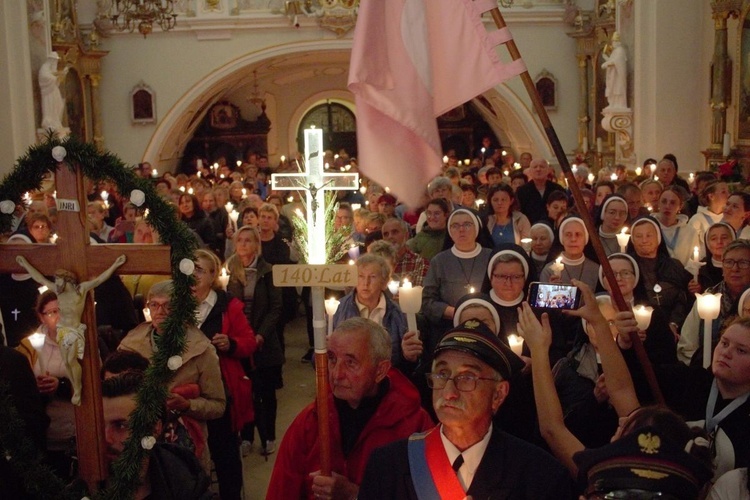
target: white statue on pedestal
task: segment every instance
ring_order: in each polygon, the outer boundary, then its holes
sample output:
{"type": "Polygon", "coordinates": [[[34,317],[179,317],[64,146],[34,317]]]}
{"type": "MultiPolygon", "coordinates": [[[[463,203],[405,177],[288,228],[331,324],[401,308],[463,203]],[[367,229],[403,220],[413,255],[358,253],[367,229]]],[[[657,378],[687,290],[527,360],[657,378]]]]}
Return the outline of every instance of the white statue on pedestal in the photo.
{"type": "Polygon", "coordinates": [[[612,50],[609,56],[602,54],[605,61],[601,67],[606,70],[606,89],[605,94],[608,100],[608,106],[604,109],[627,109],[627,56],[626,51],[620,41],[619,33],[615,32],[612,38],[612,50]]]}
{"type": "Polygon", "coordinates": [[[62,121],[65,103],[60,91],[59,87],[67,73],[67,68],[62,71],[58,71],[58,65],[59,57],[56,52],[51,52],[46,61],[39,69],[38,76],[41,98],[42,115],[41,128],[45,130],[51,129],[61,136],[65,136],[69,133],[69,129],[63,126],[62,121]]]}

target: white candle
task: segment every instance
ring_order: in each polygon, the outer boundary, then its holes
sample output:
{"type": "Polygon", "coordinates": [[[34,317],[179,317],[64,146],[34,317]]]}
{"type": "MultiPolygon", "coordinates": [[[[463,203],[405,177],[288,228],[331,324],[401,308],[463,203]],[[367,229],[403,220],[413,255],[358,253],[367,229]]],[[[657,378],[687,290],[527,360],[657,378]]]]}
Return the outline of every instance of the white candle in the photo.
{"type": "Polygon", "coordinates": [[[40,332],[36,332],[28,337],[31,344],[33,348],[34,348],[38,355],[37,357],[39,361],[39,367],[41,374],[46,375],[47,373],[46,367],[44,361],[44,357],[42,356],[42,352],[46,339],[46,335],[40,332]]]}
{"type": "Polygon", "coordinates": [[[349,249],[348,251],[348,255],[350,259],[357,260],[360,254],[360,249],[358,245],[356,244],[352,244],[349,249]]]}
{"type": "Polygon", "coordinates": [[[191,186],[190,188],[188,188],[187,192],[192,195],[193,193],[194,195],[194,190],[191,186]]]}
{"type": "Polygon", "coordinates": [[[652,176],[655,171],[657,166],[655,163],[651,163],[650,165],[649,163],[649,166],[652,176]]]}
{"type": "Polygon", "coordinates": [[[286,159],[287,158],[283,155],[281,155],[280,159],[281,163],[284,163],[286,159]]]}
{"type": "Polygon", "coordinates": [[[596,140],[597,153],[602,153],[603,151],[603,142],[601,137],[598,137],[596,140]]]}
{"type": "Polygon", "coordinates": [[[200,170],[203,166],[203,160],[199,158],[199,159],[196,160],[196,168],[200,170]]]}
{"type": "Polygon", "coordinates": [[[637,324],[639,330],[643,331],[647,330],[650,324],[652,316],[653,311],[653,307],[649,306],[645,306],[641,305],[634,309],[634,313],[637,324]]]}
{"type": "Polygon", "coordinates": [[[108,200],[109,194],[107,191],[102,191],[100,197],[101,195],[102,200],[106,202],[108,200]]]}
{"type": "Polygon", "coordinates": [[[587,137],[584,137],[582,143],[582,150],[585,155],[587,153],[589,148],[588,139],[587,137]]]}
{"type": "Polygon", "coordinates": [[[627,246],[631,236],[625,232],[629,229],[627,227],[623,227],[620,233],[616,235],[619,247],[620,247],[620,252],[625,253],[627,249],[627,246]]]}
{"type": "Polygon", "coordinates": [[[403,285],[398,289],[399,295],[399,304],[402,311],[407,315],[408,331],[417,331],[416,314],[421,308],[423,287],[421,286],[413,287],[411,283],[408,279],[405,279],[403,285]]]}
{"type": "Polygon", "coordinates": [[[232,210],[233,212],[233,205],[229,200],[224,206],[225,210],[229,213],[231,213],[232,210]]]}
{"type": "Polygon", "coordinates": [[[689,175],[689,182],[692,183],[693,183],[695,178],[695,174],[692,172],[690,172],[689,175]]]}
{"type": "Polygon", "coordinates": [[[237,160],[236,162],[236,166],[239,167],[242,165],[242,161],[241,160],[237,160]]]}
{"type": "Polygon", "coordinates": [[[642,172],[642,167],[638,166],[635,170],[636,176],[641,176],[642,172]]]}
{"type": "Polygon", "coordinates": [[[152,172],[152,176],[153,178],[157,178],[158,176],[158,171],[157,169],[153,169],[152,172]]]}
{"type": "Polygon", "coordinates": [[[700,256],[699,246],[695,246],[694,249],[693,256],[693,260],[698,261],[700,256]]]}
{"type": "Polygon", "coordinates": [[[328,319],[328,323],[327,334],[330,336],[333,330],[333,318],[339,306],[339,301],[332,297],[324,301],[325,308],[328,319]]]}
{"type": "Polygon", "coordinates": [[[55,244],[58,238],[58,235],[55,233],[50,236],[50,242],[53,244],[55,244]]]}
{"type": "Polygon", "coordinates": [[[232,222],[235,229],[237,228],[237,222],[239,214],[236,210],[233,209],[229,214],[229,216],[232,222]]]}
{"type": "Polygon", "coordinates": [[[48,287],[43,285],[39,287],[38,286],[38,291],[40,295],[47,291],[48,289],[48,287]]]}
{"type": "Polygon", "coordinates": [[[228,282],[229,280],[229,276],[225,267],[222,267],[221,273],[218,279],[221,286],[223,290],[227,289],[228,282]]]}
{"type": "Polygon", "coordinates": [[[247,190],[246,188],[242,188],[242,199],[245,199],[247,196],[247,190]]]}
{"type": "Polygon", "coordinates": [[[153,321],[152,320],[149,308],[148,307],[144,307],[142,311],[144,316],[145,321],[149,322],[153,321]]]}
{"type": "Polygon", "coordinates": [[[616,173],[612,173],[610,177],[611,181],[614,182],[618,180],[618,177],[616,173]]]}
{"type": "Polygon", "coordinates": [[[510,334],[507,338],[511,349],[516,355],[520,356],[522,355],[524,339],[516,334],[510,334]]]}
{"type": "Polygon", "coordinates": [[[356,203],[352,203],[351,205],[352,211],[355,211],[360,209],[361,208],[361,204],[356,203]]]}
{"type": "Polygon", "coordinates": [[[723,148],[722,153],[725,158],[729,156],[731,152],[731,135],[729,132],[725,132],[723,139],[723,148]]]}
{"type": "Polygon", "coordinates": [[[390,280],[392,281],[389,281],[387,286],[392,295],[395,296],[398,292],[399,286],[399,282],[395,280],[390,280]]]}
{"type": "MultiPolygon", "coordinates": [[[[447,156],[443,156],[443,164],[447,164],[449,160],[448,156],[446,155],[447,156]]],[[[482,152],[484,153],[484,147],[482,152]]]]}
{"type": "Polygon", "coordinates": [[[592,173],[590,173],[587,178],[589,183],[592,184],[594,183],[595,179],[595,175],[592,173]]]}
{"type": "Polygon", "coordinates": [[[555,263],[551,265],[551,269],[554,275],[558,277],[558,278],[561,277],[561,274],[564,268],[564,264],[562,262],[562,257],[558,257],[555,261],[555,263]]]}
{"type": "Polygon", "coordinates": [[[706,370],[711,366],[712,348],[712,321],[719,317],[721,302],[721,294],[712,294],[708,293],[700,294],[696,293],[698,316],[704,320],[703,345],[703,366],[706,370]]]}

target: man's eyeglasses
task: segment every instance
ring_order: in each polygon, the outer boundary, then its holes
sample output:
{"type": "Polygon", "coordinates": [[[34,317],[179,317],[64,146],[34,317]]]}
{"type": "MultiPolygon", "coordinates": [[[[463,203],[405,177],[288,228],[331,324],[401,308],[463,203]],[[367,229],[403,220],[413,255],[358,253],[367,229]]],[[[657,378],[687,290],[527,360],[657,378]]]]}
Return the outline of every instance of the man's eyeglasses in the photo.
{"type": "Polygon", "coordinates": [[[169,312],[170,310],[170,303],[168,302],[163,303],[152,301],[147,303],[148,308],[153,311],[155,311],[161,309],[165,312],[169,312]]]}
{"type": "Polygon", "coordinates": [[[54,316],[59,315],[60,311],[59,307],[51,310],[42,312],[42,315],[46,317],[50,317],[54,316]]]}
{"type": "Polygon", "coordinates": [[[515,274],[511,275],[505,274],[492,274],[492,278],[504,282],[513,282],[517,283],[522,281],[526,278],[524,274],[515,274]]]}
{"type": "Polygon", "coordinates": [[[454,223],[450,225],[450,229],[454,231],[458,231],[460,229],[468,230],[473,228],[474,227],[474,223],[470,222],[466,222],[462,223],[454,223]]]}
{"type": "Polygon", "coordinates": [[[744,270],[750,268],[750,260],[744,259],[737,260],[733,259],[724,259],[722,263],[722,267],[730,269],[736,266],[740,269],[744,270]]]}
{"type": "Polygon", "coordinates": [[[481,377],[471,374],[464,374],[451,377],[446,373],[428,373],[426,375],[428,388],[439,390],[444,389],[448,381],[452,380],[457,390],[461,392],[470,392],[476,389],[477,381],[482,380],[498,381],[497,379],[491,378],[481,377]]]}

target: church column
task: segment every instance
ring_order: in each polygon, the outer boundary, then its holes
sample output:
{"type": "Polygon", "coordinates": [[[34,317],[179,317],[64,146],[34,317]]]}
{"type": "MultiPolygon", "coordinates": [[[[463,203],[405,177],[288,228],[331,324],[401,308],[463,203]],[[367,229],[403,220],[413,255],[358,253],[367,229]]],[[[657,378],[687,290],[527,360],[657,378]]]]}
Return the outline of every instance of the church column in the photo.
{"type": "Polygon", "coordinates": [[[589,59],[586,54],[580,53],[577,55],[579,75],[579,116],[578,120],[579,136],[579,147],[583,152],[583,147],[584,139],[589,139],[588,126],[590,119],[588,113],[589,98],[588,97],[588,63],[589,59]]]}
{"type": "Polygon", "coordinates": [[[712,3],[715,34],[714,39],[714,52],[712,60],[712,93],[710,103],[712,114],[711,143],[714,148],[721,148],[726,128],[726,111],[731,99],[731,61],[728,55],[727,38],[727,17],[738,17],[741,1],[733,0],[719,0],[712,3]]]}
{"type": "Polygon", "coordinates": [[[90,82],[92,117],[92,130],[93,134],[92,139],[94,144],[99,150],[103,150],[104,142],[102,131],[101,108],[100,103],[99,86],[101,75],[97,74],[90,74],[88,77],[90,82]]]}

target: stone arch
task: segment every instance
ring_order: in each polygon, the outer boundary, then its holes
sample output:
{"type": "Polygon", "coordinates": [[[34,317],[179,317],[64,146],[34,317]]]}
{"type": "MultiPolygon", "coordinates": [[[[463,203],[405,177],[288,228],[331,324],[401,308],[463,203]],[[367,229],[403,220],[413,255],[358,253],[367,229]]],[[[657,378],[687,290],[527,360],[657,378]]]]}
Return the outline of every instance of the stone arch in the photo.
{"type": "MultiPolygon", "coordinates": [[[[157,159],[160,169],[171,168],[175,165],[185,146],[209,108],[251,68],[259,63],[283,56],[311,52],[338,52],[351,50],[351,39],[333,39],[277,45],[244,55],[210,72],[175,102],[161,120],[143,153],[143,158],[157,159]]],[[[479,105],[480,111],[498,136],[506,140],[518,150],[529,151],[535,156],[554,160],[554,155],[544,132],[524,100],[505,84],[501,84],[483,95],[491,103],[495,114],[479,105]]],[[[345,90],[332,89],[308,97],[296,108],[281,134],[287,137],[290,145],[294,144],[296,129],[304,113],[317,103],[330,99],[355,110],[352,94],[345,90]]]]}

